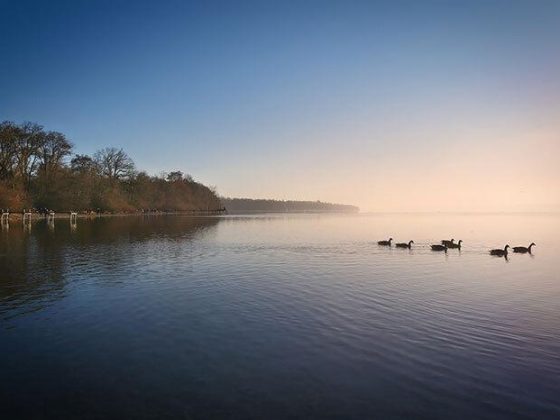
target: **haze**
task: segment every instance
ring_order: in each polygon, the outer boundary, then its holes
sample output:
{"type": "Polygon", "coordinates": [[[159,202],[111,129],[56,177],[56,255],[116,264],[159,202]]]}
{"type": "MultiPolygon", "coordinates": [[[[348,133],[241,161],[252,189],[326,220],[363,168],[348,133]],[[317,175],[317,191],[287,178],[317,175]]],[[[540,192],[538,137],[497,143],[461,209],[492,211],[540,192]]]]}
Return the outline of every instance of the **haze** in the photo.
{"type": "Polygon", "coordinates": [[[240,2],[132,1],[0,1],[0,120],[34,121],[67,134],[80,153],[89,153],[108,145],[122,146],[140,167],[154,174],[171,167],[191,174],[198,180],[216,187],[222,196],[328,201],[359,205],[362,211],[560,211],[560,1],[438,1],[240,2]]]}

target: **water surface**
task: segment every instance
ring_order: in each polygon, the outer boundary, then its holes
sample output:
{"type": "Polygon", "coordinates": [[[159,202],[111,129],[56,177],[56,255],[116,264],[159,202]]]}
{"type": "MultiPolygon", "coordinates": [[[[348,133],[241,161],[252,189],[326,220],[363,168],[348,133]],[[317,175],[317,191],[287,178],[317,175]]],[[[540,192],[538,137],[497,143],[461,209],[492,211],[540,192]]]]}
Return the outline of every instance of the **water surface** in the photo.
{"type": "Polygon", "coordinates": [[[82,219],[74,230],[67,221],[57,219],[55,227],[39,221],[29,229],[16,222],[0,232],[0,418],[9,418],[335,418],[560,418],[560,281],[556,239],[560,226],[559,215],[409,215],[278,215],[199,218],[174,216],[82,219]],[[511,255],[508,260],[487,255],[490,248],[528,244],[535,241],[534,255],[511,255]],[[431,252],[428,245],[450,237],[465,241],[462,251],[431,252]],[[414,239],[413,250],[378,247],[376,241],[390,237],[403,242],[414,239]]]}

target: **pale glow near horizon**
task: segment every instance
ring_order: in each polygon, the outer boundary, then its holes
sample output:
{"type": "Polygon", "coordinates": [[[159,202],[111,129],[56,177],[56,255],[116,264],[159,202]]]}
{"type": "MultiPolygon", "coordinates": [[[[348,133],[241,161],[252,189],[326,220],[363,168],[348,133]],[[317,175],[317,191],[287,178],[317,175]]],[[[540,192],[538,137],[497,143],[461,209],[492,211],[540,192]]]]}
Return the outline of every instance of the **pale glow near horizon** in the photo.
{"type": "Polygon", "coordinates": [[[560,211],[560,4],[557,0],[440,2],[427,1],[221,2],[158,2],[139,0],[132,2],[41,2],[32,0],[1,5],[0,52],[9,59],[0,68],[0,120],[33,121],[66,134],[75,144],[75,152],[90,154],[106,146],[123,147],[140,168],[152,174],[180,170],[217,189],[222,196],[326,201],[356,205],[365,211],[560,211]]]}
{"type": "Polygon", "coordinates": [[[233,173],[224,174],[218,189],[222,195],[237,197],[316,200],[358,205],[362,211],[514,211],[560,211],[560,111],[558,120],[548,116],[541,118],[530,115],[493,125],[471,120],[471,127],[467,118],[448,126],[417,128],[417,123],[395,133],[387,129],[384,136],[378,128],[368,137],[367,132],[335,131],[313,140],[302,142],[302,146],[266,151],[267,159],[255,160],[230,169],[233,173]]]}

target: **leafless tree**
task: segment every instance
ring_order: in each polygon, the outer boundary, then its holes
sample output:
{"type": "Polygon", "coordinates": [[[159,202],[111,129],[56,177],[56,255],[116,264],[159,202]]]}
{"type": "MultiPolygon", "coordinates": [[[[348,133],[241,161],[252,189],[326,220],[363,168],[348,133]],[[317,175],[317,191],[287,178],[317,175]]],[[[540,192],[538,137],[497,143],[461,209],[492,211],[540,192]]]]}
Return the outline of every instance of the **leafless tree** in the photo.
{"type": "Polygon", "coordinates": [[[16,172],[24,185],[28,185],[32,176],[36,171],[39,163],[39,152],[45,140],[45,133],[42,126],[31,122],[25,122],[19,126],[16,135],[17,150],[16,153],[16,172]]]}
{"type": "Polygon", "coordinates": [[[62,166],[63,160],[66,156],[70,155],[73,146],[70,141],[68,141],[64,134],[54,131],[50,131],[45,134],[42,144],[39,150],[40,167],[44,175],[48,178],[62,166]]]}
{"type": "Polygon", "coordinates": [[[127,179],[134,175],[135,167],[133,160],[121,149],[113,148],[105,148],[94,153],[94,162],[97,164],[102,175],[112,180],[116,180],[127,179]]]}
{"type": "Polygon", "coordinates": [[[173,171],[168,174],[166,179],[167,179],[168,182],[175,182],[182,181],[183,179],[183,172],[179,171],[173,171]]]}
{"type": "Polygon", "coordinates": [[[14,123],[10,121],[5,121],[0,124],[0,180],[7,180],[13,178],[16,164],[17,146],[18,146],[17,137],[19,133],[19,127],[14,123]]]}
{"type": "Polygon", "coordinates": [[[70,163],[70,167],[73,172],[84,173],[92,173],[96,171],[97,166],[93,159],[90,156],[77,154],[74,158],[71,159],[70,163]]]}

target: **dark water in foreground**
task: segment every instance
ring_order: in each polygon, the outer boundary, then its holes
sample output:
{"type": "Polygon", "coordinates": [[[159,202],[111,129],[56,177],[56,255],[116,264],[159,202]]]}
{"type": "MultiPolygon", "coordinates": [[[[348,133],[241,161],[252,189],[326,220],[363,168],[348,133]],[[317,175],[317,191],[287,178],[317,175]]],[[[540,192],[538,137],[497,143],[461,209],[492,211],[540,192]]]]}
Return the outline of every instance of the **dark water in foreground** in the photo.
{"type": "Polygon", "coordinates": [[[0,418],[356,418],[560,418],[560,257],[556,236],[560,231],[559,215],[372,215],[334,216],[295,215],[218,218],[157,217],[80,220],[74,231],[65,220],[57,220],[54,229],[39,221],[29,232],[16,222],[0,234],[0,418]],[[533,255],[512,255],[509,261],[487,255],[488,248],[527,244],[537,242],[533,255]],[[464,240],[463,251],[431,252],[427,244],[450,237],[464,240]],[[416,245],[411,251],[379,248],[373,241],[392,236],[400,241],[415,239],[416,245]]]}

